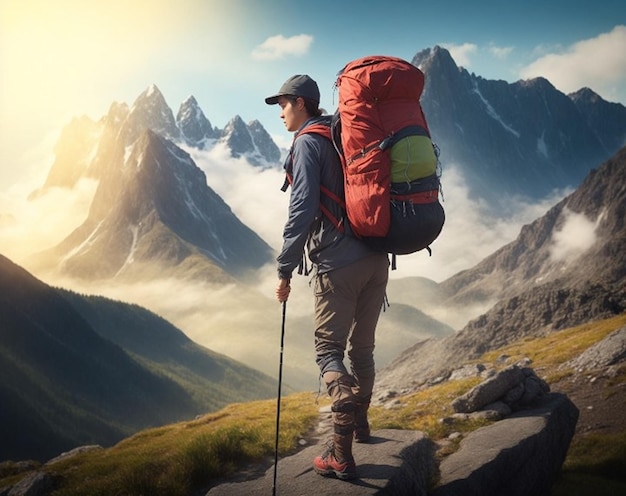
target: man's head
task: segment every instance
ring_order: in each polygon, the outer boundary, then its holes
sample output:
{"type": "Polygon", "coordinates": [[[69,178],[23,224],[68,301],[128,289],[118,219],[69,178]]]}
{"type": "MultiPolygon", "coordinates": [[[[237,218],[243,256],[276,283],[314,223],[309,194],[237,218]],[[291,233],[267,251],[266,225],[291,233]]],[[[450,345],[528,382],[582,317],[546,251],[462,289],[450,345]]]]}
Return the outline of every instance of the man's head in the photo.
{"type": "Polygon", "coordinates": [[[320,93],[317,83],[307,75],[295,75],[288,79],[281,87],[277,94],[271,96],[266,98],[265,102],[269,105],[279,104],[281,108],[281,116],[288,131],[297,131],[309,117],[321,115],[319,108],[320,93]]]}

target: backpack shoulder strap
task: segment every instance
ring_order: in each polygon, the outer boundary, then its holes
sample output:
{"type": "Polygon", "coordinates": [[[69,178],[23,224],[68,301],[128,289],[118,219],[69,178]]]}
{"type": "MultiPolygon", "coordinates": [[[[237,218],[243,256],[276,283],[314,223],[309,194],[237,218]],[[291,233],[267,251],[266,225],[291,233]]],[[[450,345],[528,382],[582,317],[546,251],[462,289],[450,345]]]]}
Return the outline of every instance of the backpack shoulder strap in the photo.
{"type": "MultiPolygon", "coordinates": [[[[314,123],[300,130],[294,137],[294,142],[300,135],[307,134],[317,134],[322,136],[329,140],[333,145],[332,133],[330,125],[319,123],[314,123]]],[[[325,206],[320,204],[320,208],[322,212],[340,232],[344,232],[345,228],[342,220],[336,218],[325,206]]],[[[321,184],[320,189],[322,193],[339,205],[345,210],[345,201],[333,192],[321,184]]],[[[284,192],[288,188],[292,180],[291,174],[287,172],[285,182],[282,189],[284,192]]]]}
{"type": "Polygon", "coordinates": [[[312,133],[321,135],[325,137],[332,142],[331,130],[330,126],[320,123],[316,123],[305,127],[296,134],[294,140],[299,136],[303,134],[308,134],[312,133]]]}

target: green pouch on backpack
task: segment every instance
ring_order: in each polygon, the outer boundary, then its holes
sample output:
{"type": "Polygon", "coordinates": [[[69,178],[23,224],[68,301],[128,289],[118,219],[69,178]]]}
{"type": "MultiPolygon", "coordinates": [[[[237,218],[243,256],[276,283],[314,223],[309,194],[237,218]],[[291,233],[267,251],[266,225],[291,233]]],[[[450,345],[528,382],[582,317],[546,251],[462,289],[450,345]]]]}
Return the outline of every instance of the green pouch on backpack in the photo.
{"type": "Polygon", "coordinates": [[[437,158],[430,138],[426,136],[416,135],[412,135],[401,139],[391,147],[390,153],[391,163],[391,182],[395,183],[410,182],[416,179],[427,177],[435,173],[437,165],[437,158]]]}

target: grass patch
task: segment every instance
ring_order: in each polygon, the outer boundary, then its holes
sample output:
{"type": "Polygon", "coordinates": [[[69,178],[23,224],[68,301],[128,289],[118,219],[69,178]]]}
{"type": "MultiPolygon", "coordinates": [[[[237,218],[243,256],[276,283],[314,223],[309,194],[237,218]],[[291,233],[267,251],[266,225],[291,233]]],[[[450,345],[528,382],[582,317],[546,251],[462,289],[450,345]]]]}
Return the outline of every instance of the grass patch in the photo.
{"type": "Polygon", "coordinates": [[[575,327],[551,333],[545,337],[524,339],[499,349],[485,353],[479,361],[495,362],[498,356],[507,354],[512,362],[527,357],[533,361],[532,367],[539,369],[547,369],[546,379],[550,382],[555,382],[571,374],[570,370],[559,370],[558,366],[574,358],[583,352],[589,347],[603,339],[612,332],[626,324],[626,313],[615,317],[585,324],[575,327]]]}
{"type": "Polygon", "coordinates": [[[626,483],[626,431],[615,434],[597,434],[591,433],[580,437],[573,442],[563,467],[563,472],[575,472],[615,479],[620,479],[626,483]]]}
{"type": "Polygon", "coordinates": [[[452,420],[448,422],[442,422],[441,419],[450,417],[454,412],[451,405],[452,401],[482,381],[482,379],[477,377],[442,383],[398,399],[399,403],[397,407],[390,408],[378,407],[371,407],[368,415],[372,429],[401,429],[418,430],[424,432],[433,439],[445,438],[453,432],[467,432],[489,423],[485,421],[469,420],[452,420]]]}
{"type": "MultiPolygon", "coordinates": [[[[215,479],[229,475],[244,467],[247,463],[259,461],[274,454],[276,409],[275,399],[230,405],[217,413],[207,415],[195,420],[143,431],[108,449],[85,453],[45,468],[58,480],[58,487],[53,494],[57,496],[75,496],[88,494],[92,496],[123,494],[127,496],[139,495],[164,496],[186,496],[207,486],[215,479]]],[[[298,439],[311,429],[318,419],[318,409],[312,393],[300,393],[281,399],[281,430],[279,438],[279,454],[283,456],[296,450],[298,439]]]]}

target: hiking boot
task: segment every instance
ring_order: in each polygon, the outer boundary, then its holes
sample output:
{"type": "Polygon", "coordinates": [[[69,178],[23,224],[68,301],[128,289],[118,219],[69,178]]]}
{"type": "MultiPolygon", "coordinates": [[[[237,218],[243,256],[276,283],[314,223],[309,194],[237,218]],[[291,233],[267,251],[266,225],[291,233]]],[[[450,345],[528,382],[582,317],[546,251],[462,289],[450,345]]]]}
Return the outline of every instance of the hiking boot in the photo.
{"type": "Polygon", "coordinates": [[[315,458],[313,462],[313,466],[316,473],[323,476],[334,476],[342,480],[348,480],[357,478],[356,466],[353,457],[344,461],[339,461],[336,456],[334,441],[330,441],[327,445],[326,450],[320,455],[315,458]]]}
{"type": "Polygon", "coordinates": [[[371,436],[369,425],[362,427],[356,427],[354,433],[354,441],[357,443],[369,443],[371,436]]]}
{"type": "Polygon", "coordinates": [[[358,443],[365,443],[369,442],[370,438],[370,427],[368,421],[367,414],[369,406],[369,403],[356,403],[355,408],[355,418],[354,441],[358,443]]]}

